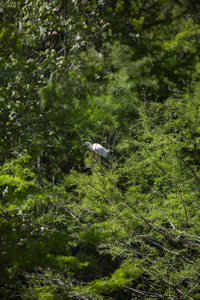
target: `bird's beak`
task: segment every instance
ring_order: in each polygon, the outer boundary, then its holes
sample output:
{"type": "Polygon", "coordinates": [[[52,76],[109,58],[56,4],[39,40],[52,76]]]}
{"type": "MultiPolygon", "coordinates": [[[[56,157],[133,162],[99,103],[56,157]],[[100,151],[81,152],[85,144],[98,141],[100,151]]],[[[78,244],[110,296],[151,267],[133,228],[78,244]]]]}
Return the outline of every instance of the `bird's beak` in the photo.
{"type": "Polygon", "coordinates": [[[85,146],[85,143],[81,146],[81,147],[85,146]]]}

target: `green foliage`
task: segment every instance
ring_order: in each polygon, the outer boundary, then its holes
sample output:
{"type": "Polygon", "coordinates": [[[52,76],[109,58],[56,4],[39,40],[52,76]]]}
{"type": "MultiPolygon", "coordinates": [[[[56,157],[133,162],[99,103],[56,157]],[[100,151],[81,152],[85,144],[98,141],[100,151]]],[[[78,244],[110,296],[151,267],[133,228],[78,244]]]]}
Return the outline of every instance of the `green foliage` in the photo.
{"type": "Polygon", "coordinates": [[[106,1],[20,1],[11,1],[3,0],[0,9],[0,151],[0,234],[1,276],[0,293],[3,299],[72,299],[199,299],[199,226],[200,156],[199,145],[200,141],[199,106],[200,101],[199,72],[199,4],[195,1],[106,1]],[[98,142],[111,150],[107,158],[99,157],[81,146],[85,141],[98,142]],[[78,250],[75,256],[72,250],[76,245],[78,250]]]}

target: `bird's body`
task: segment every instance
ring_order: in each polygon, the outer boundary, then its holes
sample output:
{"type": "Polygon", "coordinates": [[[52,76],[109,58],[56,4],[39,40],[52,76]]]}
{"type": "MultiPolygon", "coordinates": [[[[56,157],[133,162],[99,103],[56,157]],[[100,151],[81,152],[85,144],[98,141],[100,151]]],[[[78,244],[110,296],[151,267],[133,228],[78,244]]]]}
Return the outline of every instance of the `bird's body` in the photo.
{"type": "Polygon", "coordinates": [[[89,150],[91,150],[100,155],[104,157],[106,157],[110,150],[105,149],[104,147],[97,143],[94,143],[93,146],[90,142],[86,142],[83,146],[87,146],[89,150]]]}

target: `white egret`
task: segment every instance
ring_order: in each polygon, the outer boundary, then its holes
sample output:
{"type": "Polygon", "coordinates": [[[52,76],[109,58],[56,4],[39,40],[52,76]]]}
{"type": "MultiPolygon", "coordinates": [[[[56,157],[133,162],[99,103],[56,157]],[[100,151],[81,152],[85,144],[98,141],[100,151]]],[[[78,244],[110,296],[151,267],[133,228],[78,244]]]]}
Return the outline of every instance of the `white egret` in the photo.
{"type": "Polygon", "coordinates": [[[83,143],[85,144],[81,146],[87,146],[89,150],[91,150],[100,155],[106,157],[107,155],[110,151],[111,150],[106,150],[104,147],[97,143],[94,143],[93,145],[89,142],[85,142],[87,143],[83,143]]]}

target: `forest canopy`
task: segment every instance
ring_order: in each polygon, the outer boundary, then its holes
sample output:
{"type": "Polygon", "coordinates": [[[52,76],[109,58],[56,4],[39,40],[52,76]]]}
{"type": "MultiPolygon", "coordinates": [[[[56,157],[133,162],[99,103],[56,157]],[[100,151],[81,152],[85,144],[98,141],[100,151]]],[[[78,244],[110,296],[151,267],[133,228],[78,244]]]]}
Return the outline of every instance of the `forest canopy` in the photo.
{"type": "Polygon", "coordinates": [[[196,0],[83,0],[51,0],[24,0],[16,1],[2,0],[0,6],[0,190],[1,197],[0,206],[0,294],[2,299],[110,299],[200,299],[200,263],[199,259],[200,243],[200,25],[200,3],[196,0]],[[98,143],[110,151],[106,158],[102,157],[82,146],[85,142],[98,143]]]}

